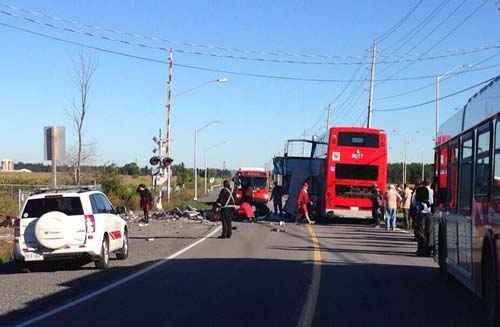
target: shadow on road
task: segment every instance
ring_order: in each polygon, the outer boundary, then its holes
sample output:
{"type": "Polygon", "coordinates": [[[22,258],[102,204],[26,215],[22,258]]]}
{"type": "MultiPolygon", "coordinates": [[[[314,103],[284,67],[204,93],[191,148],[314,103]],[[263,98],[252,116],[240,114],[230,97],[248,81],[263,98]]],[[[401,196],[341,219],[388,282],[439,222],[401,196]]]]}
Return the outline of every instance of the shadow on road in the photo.
{"type": "MultiPolygon", "coordinates": [[[[310,282],[312,267],[311,261],[256,259],[178,259],[172,260],[137,278],[41,322],[41,326],[67,325],[76,326],[102,325],[113,326],[147,325],[156,326],[191,326],[198,325],[221,326],[292,326],[297,325],[310,282]]],[[[436,268],[398,265],[332,263],[326,262],[321,265],[321,282],[314,326],[441,326],[483,326],[478,301],[467,291],[456,284],[450,286],[438,280],[436,268]]],[[[132,267],[114,267],[107,271],[101,271],[60,284],[66,289],[57,293],[28,302],[25,307],[0,317],[0,325],[11,325],[42,313],[110,284],[154,263],[153,261],[132,267]]],[[[289,247],[289,251],[308,251],[311,249],[289,247]]],[[[35,274],[26,274],[24,278],[37,278],[35,274]]],[[[336,249],[322,249],[330,252],[336,249]]]]}

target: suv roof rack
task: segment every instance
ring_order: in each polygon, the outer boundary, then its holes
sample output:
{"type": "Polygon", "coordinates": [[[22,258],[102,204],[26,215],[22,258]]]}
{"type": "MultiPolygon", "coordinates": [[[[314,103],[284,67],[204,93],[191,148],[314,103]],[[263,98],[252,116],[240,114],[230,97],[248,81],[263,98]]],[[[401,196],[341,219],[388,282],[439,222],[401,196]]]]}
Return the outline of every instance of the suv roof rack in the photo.
{"type": "Polygon", "coordinates": [[[89,185],[73,186],[69,186],[65,187],[63,186],[55,188],[47,187],[38,188],[31,193],[31,195],[34,195],[46,193],[56,193],[71,192],[82,193],[92,191],[101,191],[102,189],[101,184],[96,184],[98,185],[89,185]]]}

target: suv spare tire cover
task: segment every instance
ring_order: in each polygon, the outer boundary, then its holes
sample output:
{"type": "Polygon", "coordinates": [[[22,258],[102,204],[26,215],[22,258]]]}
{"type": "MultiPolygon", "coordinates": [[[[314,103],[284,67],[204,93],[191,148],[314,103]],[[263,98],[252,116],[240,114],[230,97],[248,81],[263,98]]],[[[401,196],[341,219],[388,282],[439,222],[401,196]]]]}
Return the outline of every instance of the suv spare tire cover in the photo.
{"type": "Polygon", "coordinates": [[[71,234],[70,226],[67,215],[61,212],[56,211],[52,211],[46,213],[39,218],[35,226],[35,236],[39,244],[49,249],[57,249],[63,247],[69,243],[69,238],[71,234]]]}

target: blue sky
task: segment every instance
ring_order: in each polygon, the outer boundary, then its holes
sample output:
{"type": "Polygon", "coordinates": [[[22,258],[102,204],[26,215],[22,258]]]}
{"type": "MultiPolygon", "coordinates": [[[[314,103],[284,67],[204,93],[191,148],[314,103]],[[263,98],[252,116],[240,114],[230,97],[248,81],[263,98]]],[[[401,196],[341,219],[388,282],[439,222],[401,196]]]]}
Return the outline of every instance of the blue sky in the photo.
{"type": "MultiPolygon", "coordinates": [[[[182,42],[264,51],[278,50],[302,54],[317,54],[352,58],[331,60],[368,61],[371,41],[395,25],[418,1],[169,1],[0,1],[7,4],[89,24],[182,42]]],[[[208,152],[209,165],[220,167],[223,160],[231,168],[242,166],[262,166],[281,150],[286,139],[300,137],[306,129],[307,136],[324,133],[324,108],[344,89],[345,83],[310,82],[255,78],[174,67],[174,93],[183,91],[206,81],[226,76],[230,81],[222,85],[210,84],[173,100],[173,149],[175,161],[192,166],[194,129],[212,120],[220,120],[223,124],[205,129],[200,134],[200,156],[204,147],[228,140],[227,144],[208,152]]],[[[68,144],[74,141],[66,111],[78,93],[72,75],[72,58],[80,51],[78,46],[62,43],[0,26],[1,55],[0,86],[0,129],[3,135],[0,141],[0,157],[23,161],[40,162],[43,158],[42,129],[48,125],[65,125],[68,129],[68,144]]],[[[90,112],[86,127],[87,140],[96,143],[99,156],[96,161],[102,163],[111,161],[120,164],[137,160],[142,165],[148,161],[153,145],[151,139],[164,124],[164,108],[166,93],[167,66],[94,51],[98,64],[90,100],[90,112]]],[[[379,44],[379,54],[395,58],[418,57],[446,35],[472,12],[482,1],[449,0],[445,1],[424,0],[400,27],[379,44]],[[437,14],[420,28],[414,28],[434,10],[437,14]],[[396,53],[400,40],[407,43],[396,53]]],[[[409,161],[432,160],[432,141],[434,134],[434,103],[413,110],[397,112],[374,112],[373,126],[388,130],[391,161],[401,161],[403,140],[408,136],[410,143],[409,161]]],[[[363,79],[369,75],[369,65],[361,65],[356,76],[357,65],[310,65],[258,62],[176,53],[174,63],[244,72],[325,79],[363,79]]],[[[500,11],[491,0],[427,54],[439,55],[455,49],[470,49],[499,43],[498,34],[500,11]]],[[[463,64],[475,63],[500,52],[496,49],[471,54],[415,63],[406,68],[404,64],[376,65],[376,78],[424,76],[447,72],[463,64]]],[[[42,26],[1,13],[0,22],[94,46],[164,60],[168,54],[162,51],[131,46],[42,26]]],[[[375,82],[374,110],[410,105],[433,99],[433,86],[414,93],[390,99],[381,99],[433,83],[431,79],[375,82]]],[[[365,119],[368,82],[352,82],[335,104],[332,125],[359,125],[365,119]]],[[[487,70],[464,74],[442,82],[441,94],[445,95],[500,74],[500,66],[487,70]]],[[[476,91],[472,90],[441,102],[441,119],[447,118],[476,91]]],[[[157,41],[154,45],[184,50],[211,50],[157,41]]],[[[73,26],[2,7],[1,9],[61,26],[73,26]]],[[[311,60],[324,60],[319,58],[291,57],[254,54],[258,57],[311,60]]],[[[500,55],[482,63],[482,67],[500,63],[500,55]]],[[[127,37],[128,41],[141,42],[145,40],[127,37]]],[[[110,33],[109,37],[124,37],[110,33]]],[[[223,54],[239,53],[218,51],[223,54]]]]}

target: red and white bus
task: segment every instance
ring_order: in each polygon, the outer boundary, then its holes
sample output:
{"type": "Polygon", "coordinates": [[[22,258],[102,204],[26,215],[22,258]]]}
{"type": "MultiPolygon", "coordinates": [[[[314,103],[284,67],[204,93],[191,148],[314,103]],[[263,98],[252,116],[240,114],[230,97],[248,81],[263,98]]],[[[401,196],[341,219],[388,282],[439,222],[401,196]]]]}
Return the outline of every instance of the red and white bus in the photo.
{"type": "Polygon", "coordinates": [[[372,218],[372,204],[370,199],[373,185],[377,184],[382,195],[386,190],[387,176],[387,142],[386,133],[380,129],[357,127],[333,127],[320,141],[322,145],[317,147],[315,157],[325,156],[325,176],[323,205],[323,213],[326,218],[342,217],[349,218],[372,218]]]}
{"type": "Polygon", "coordinates": [[[433,237],[436,260],[439,264],[442,276],[452,275],[484,300],[492,327],[500,325],[500,189],[500,75],[470,98],[465,106],[440,127],[435,154],[435,194],[438,207],[433,218],[433,237]]]}

